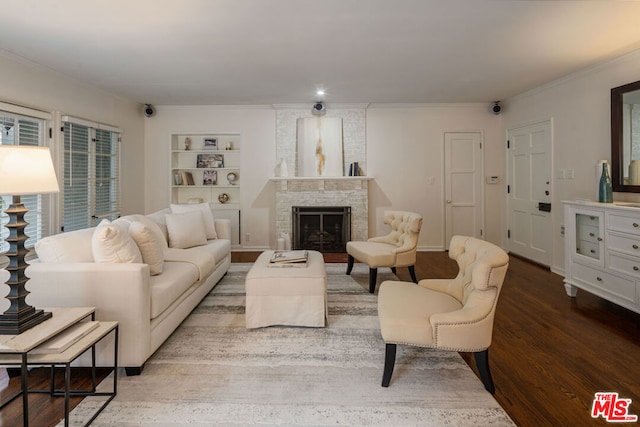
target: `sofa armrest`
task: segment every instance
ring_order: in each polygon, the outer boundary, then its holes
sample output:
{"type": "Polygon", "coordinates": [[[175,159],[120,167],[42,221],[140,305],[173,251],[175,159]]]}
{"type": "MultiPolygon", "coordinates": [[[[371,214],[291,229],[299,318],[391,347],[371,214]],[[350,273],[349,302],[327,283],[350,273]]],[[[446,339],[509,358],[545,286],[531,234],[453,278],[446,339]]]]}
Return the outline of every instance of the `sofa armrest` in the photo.
{"type": "Polygon", "coordinates": [[[219,239],[224,239],[231,240],[231,221],[228,219],[214,219],[214,222],[217,235],[219,239]]]}
{"type": "MultiPolygon", "coordinates": [[[[120,336],[119,343],[120,352],[119,363],[123,366],[141,366],[149,356],[150,348],[150,324],[151,302],[149,281],[150,275],[148,265],[135,263],[127,264],[91,263],[44,263],[34,262],[26,269],[26,274],[30,279],[25,286],[30,293],[27,297],[27,303],[37,308],[48,307],[62,307],[91,306],[96,307],[96,320],[118,320],[120,336]]],[[[3,276],[1,271],[0,280],[6,281],[7,275],[3,276]]]]}

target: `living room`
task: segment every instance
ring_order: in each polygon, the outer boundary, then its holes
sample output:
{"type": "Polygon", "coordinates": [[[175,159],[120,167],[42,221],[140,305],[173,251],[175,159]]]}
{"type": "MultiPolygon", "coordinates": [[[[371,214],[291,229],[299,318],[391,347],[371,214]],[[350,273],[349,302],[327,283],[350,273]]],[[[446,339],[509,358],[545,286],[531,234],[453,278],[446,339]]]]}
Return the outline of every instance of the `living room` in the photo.
{"type": "MultiPolygon", "coordinates": [[[[25,39],[32,27],[47,27],[39,19],[5,25],[0,38],[0,103],[51,113],[51,128],[60,129],[63,116],[73,116],[122,129],[121,158],[121,215],[149,213],[168,207],[171,202],[171,135],[179,133],[238,133],[241,137],[242,190],[240,196],[239,245],[235,252],[256,252],[275,248],[280,236],[276,226],[276,168],[279,162],[279,128],[281,118],[292,114],[311,116],[311,106],[317,99],[315,84],[327,84],[325,100],[328,116],[342,116],[345,128],[356,122],[361,126],[366,155],[358,160],[369,180],[368,224],[369,236],[383,235],[387,229],[382,220],[385,210],[396,209],[418,212],[425,218],[418,244],[419,252],[435,252],[447,249],[444,134],[448,132],[480,132],[483,146],[483,177],[500,177],[499,184],[483,184],[482,238],[509,249],[507,233],[510,223],[506,190],[508,180],[506,138],[509,129],[546,120],[552,122],[552,185],[550,225],[551,255],[548,267],[561,276],[565,268],[562,200],[595,199],[595,169],[600,159],[611,159],[610,89],[640,80],[640,35],[626,22],[638,17],[639,7],[630,2],[596,11],[589,9],[589,18],[610,12],[612,19],[587,29],[575,23],[576,9],[537,10],[536,21],[529,24],[531,32],[551,27],[556,31],[575,24],[585,47],[578,51],[575,44],[565,46],[554,61],[570,63],[561,71],[549,74],[532,68],[518,90],[498,84],[472,98],[449,98],[443,95],[398,98],[346,97],[339,92],[350,84],[330,86],[305,65],[298,73],[308,73],[306,93],[291,84],[296,96],[282,93],[270,97],[262,94],[282,78],[277,74],[283,60],[278,56],[278,67],[265,59],[255,44],[268,51],[268,42],[260,40],[260,30],[267,31],[288,19],[275,19],[269,24],[232,20],[248,10],[224,4],[229,10],[210,24],[211,39],[221,36],[217,31],[250,32],[255,36],[238,47],[254,46],[241,54],[256,57],[251,78],[266,88],[253,87],[253,98],[231,99],[226,92],[225,80],[247,71],[227,62],[226,68],[199,82],[214,94],[219,89],[218,102],[186,97],[167,100],[180,86],[163,86],[163,67],[150,64],[121,85],[119,91],[105,89],[107,84],[120,78],[116,71],[110,79],[93,71],[81,79],[84,50],[71,60],[71,70],[56,70],[46,56],[36,57],[34,45],[46,46],[50,56],[69,48],[60,41],[48,47],[46,39],[31,45],[25,39]],[[156,88],[156,99],[136,87],[148,81],[156,88]],[[493,101],[500,99],[503,112],[497,115],[488,111],[493,101]],[[149,102],[156,109],[152,117],[144,117],[143,106],[149,102]],[[557,172],[570,170],[573,178],[560,178],[557,172]],[[230,26],[213,27],[225,20],[235,22],[230,26]],[[559,22],[549,22],[547,13],[554,13],[559,22]],[[610,44],[601,48],[598,42],[610,38],[610,44]],[[24,27],[22,37],[10,33],[24,27]],[[260,58],[267,70],[260,71],[260,58]],[[20,51],[21,38],[26,47],[20,51]]],[[[113,48],[98,30],[85,36],[94,43],[84,49],[100,49],[106,55],[134,40],[141,40],[135,54],[143,58],[146,51],[161,50],[182,68],[204,68],[202,64],[191,62],[175,54],[176,45],[156,46],[157,40],[168,40],[163,34],[149,42],[147,32],[154,35],[152,25],[168,26],[174,33],[185,30],[184,20],[160,21],[185,12],[169,8],[138,28],[127,21],[120,29],[129,38],[124,41],[114,36],[113,48]]],[[[458,90],[490,87],[486,76],[492,73],[491,61],[476,60],[476,70],[466,75],[451,69],[451,79],[458,90]]],[[[572,37],[567,31],[552,39],[534,39],[513,53],[512,61],[524,52],[532,56],[572,37]]],[[[47,31],[64,35],[67,23],[53,10],[47,31]]],[[[344,65],[352,51],[348,48],[325,60],[334,69],[344,65]]],[[[61,133],[55,131],[49,142],[56,162],[60,164],[61,133]]],[[[617,201],[640,202],[635,193],[615,193],[617,201]]],[[[310,43],[335,42],[334,36],[324,33],[310,43]]],[[[395,19],[393,31],[401,31],[403,15],[395,19]]],[[[119,22],[114,11],[108,12],[114,28],[119,22]]],[[[332,13],[324,11],[321,22],[331,22],[332,13]]],[[[506,17],[501,14],[486,22],[501,23],[506,17]]],[[[215,53],[225,58],[225,49],[219,47],[215,53]]],[[[393,79],[384,83],[389,87],[400,84],[393,79]]],[[[375,91],[373,82],[361,94],[375,91]]],[[[396,64],[399,73],[413,75],[396,64]]],[[[141,4],[132,12],[145,12],[141,4]]],[[[355,87],[363,72],[351,82],[355,87]]],[[[52,215],[60,226],[60,214],[52,215]]],[[[427,85],[429,77],[426,73],[422,84],[427,85]]],[[[135,68],[123,62],[121,68],[135,68]]],[[[390,10],[377,3],[386,14],[390,10]]],[[[405,7],[419,6],[411,1],[405,7]]],[[[368,60],[367,67],[379,61],[368,60]]],[[[383,61],[398,61],[394,56],[383,61]]]]}

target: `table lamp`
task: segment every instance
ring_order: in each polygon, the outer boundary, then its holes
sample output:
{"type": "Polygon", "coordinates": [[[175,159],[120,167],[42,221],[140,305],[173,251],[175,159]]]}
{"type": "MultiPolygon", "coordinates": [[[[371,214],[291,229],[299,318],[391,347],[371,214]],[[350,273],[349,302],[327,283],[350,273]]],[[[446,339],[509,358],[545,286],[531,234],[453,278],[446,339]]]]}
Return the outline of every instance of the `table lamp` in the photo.
{"type": "Polygon", "coordinates": [[[30,195],[59,192],[58,184],[50,152],[47,147],[22,146],[14,145],[0,145],[0,195],[13,195],[12,203],[5,212],[9,217],[9,222],[5,225],[9,230],[9,236],[5,239],[9,244],[9,250],[5,255],[10,259],[6,269],[9,273],[9,279],[6,283],[10,288],[9,292],[5,297],[10,301],[10,306],[0,317],[0,335],[18,335],[47,319],[51,317],[51,313],[32,307],[26,303],[26,298],[29,293],[25,287],[28,280],[25,271],[28,265],[24,260],[29,251],[25,247],[26,237],[24,230],[28,223],[24,221],[24,217],[28,210],[21,202],[20,195],[30,195]]]}

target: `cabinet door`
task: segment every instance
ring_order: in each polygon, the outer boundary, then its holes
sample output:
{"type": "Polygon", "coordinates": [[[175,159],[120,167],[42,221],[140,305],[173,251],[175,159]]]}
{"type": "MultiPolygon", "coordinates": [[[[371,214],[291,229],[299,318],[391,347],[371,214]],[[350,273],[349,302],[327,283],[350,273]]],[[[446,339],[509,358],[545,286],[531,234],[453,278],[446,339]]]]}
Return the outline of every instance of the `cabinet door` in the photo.
{"type": "Polygon", "coordinates": [[[584,262],[588,262],[600,266],[604,266],[604,212],[570,208],[569,225],[572,229],[568,236],[572,257],[577,260],[584,262]]]}

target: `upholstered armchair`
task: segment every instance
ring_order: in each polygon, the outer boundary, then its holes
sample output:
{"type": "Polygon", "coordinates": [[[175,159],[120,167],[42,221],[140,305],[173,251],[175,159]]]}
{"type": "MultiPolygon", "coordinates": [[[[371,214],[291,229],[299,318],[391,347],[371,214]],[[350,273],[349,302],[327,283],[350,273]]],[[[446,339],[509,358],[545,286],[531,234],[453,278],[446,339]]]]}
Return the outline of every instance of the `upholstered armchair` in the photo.
{"type": "Polygon", "coordinates": [[[453,279],[425,279],[416,284],[398,281],[386,281],[381,284],[378,299],[378,309],[381,332],[386,348],[382,386],[388,388],[394,368],[397,344],[427,347],[462,352],[472,352],[482,381],[487,391],[493,393],[495,389],[489,368],[488,351],[492,338],[493,324],[497,301],[507,271],[509,259],[505,251],[494,244],[470,237],[455,236],[450,240],[449,257],[455,260],[459,267],[459,274],[453,279]]]}
{"type": "Polygon", "coordinates": [[[415,272],[416,251],[418,239],[422,224],[422,216],[416,213],[400,211],[385,211],[384,216],[384,223],[390,226],[391,230],[388,235],[370,238],[366,241],[353,241],[347,242],[346,248],[348,255],[348,265],[346,274],[351,274],[355,259],[370,266],[369,275],[369,292],[374,294],[377,278],[377,269],[381,267],[390,267],[395,274],[396,267],[408,267],[412,280],[417,283],[415,272]]]}

